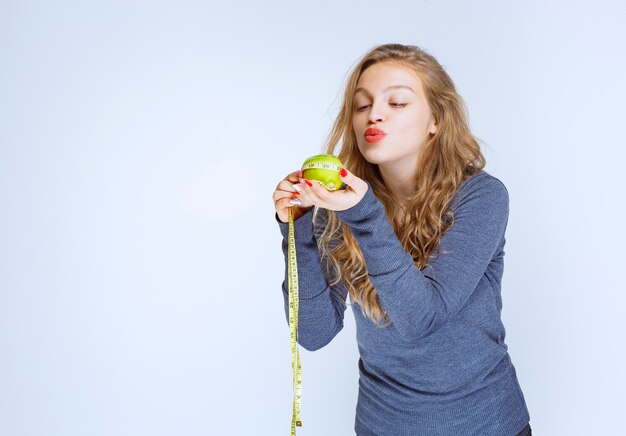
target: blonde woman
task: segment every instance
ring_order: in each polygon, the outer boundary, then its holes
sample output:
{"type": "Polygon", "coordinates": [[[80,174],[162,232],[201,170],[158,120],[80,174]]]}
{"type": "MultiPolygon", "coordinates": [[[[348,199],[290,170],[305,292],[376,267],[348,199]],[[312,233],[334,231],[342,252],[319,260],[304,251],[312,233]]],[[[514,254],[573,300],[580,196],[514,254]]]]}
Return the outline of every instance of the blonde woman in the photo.
{"type": "MultiPolygon", "coordinates": [[[[529,412],[507,347],[502,319],[501,281],[509,203],[508,191],[501,181],[484,170],[485,162],[478,143],[469,129],[465,106],[449,76],[434,57],[418,47],[386,43],[364,54],[349,77],[342,106],[328,138],[324,153],[337,155],[345,166],[341,173],[344,189],[331,192],[295,171],[279,182],[273,196],[278,224],[283,236],[282,249],[287,261],[288,207],[293,207],[298,260],[300,304],[299,309],[298,343],[307,350],[317,350],[329,343],[342,328],[345,310],[350,304],[355,318],[359,353],[359,391],[355,421],[356,435],[466,435],[499,436],[531,435],[529,412]]],[[[287,316],[287,264],[282,288],[287,316]]]]}

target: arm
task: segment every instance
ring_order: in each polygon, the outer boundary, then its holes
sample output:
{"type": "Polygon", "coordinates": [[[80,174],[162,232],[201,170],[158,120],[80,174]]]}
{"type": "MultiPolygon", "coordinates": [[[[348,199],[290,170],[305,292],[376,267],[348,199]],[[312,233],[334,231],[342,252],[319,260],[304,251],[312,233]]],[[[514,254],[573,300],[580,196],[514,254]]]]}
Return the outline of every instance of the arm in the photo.
{"type": "Polygon", "coordinates": [[[369,271],[369,278],[377,290],[382,304],[393,323],[405,340],[416,341],[435,332],[457,313],[473,292],[491,260],[504,236],[508,218],[509,205],[508,192],[503,184],[496,177],[479,173],[462,183],[451,203],[455,216],[455,222],[440,239],[440,254],[422,272],[414,263],[411,255],[404,250],[386,216],[384,206],[375,196],[370,187],[362,200],[350,209],[337,212],[337,216],[350,227],[361,249],[369,271]]]}
{"type": "MultiPolygon", "coordinates": [[[[339,283],[335,289],[330,287],[325,276],[313,231],[312,217],[314,207],[294,221],[298,276],[299,294],[298,329],[297,342],[309,351],[320,349],[329,343],[343,327],[344,314],[346,306],[339,297],[346,298],[347,292],[344,286],[339,283]]],[[[282,245],[285,263],[285,278],[282,285],[285,315],[289,324],[288,287],[288,223],[282,223],[276,214],[275,217],[283,236],[282,245]]]]}

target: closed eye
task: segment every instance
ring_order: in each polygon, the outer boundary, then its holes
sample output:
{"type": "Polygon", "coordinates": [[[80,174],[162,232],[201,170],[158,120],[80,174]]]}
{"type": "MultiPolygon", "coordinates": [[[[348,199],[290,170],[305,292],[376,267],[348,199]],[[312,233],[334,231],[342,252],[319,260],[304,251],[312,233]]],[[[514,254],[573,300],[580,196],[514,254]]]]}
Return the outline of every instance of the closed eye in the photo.
{"type": "MultiPolygon", "coordinates": [[[[391,103],[391,106],[398,108],[404,107],[408,104],[399,104],[391,103]]],[[[362,111],[366,109],[366,108],[371,105],[364,105],[366,106],[361,106],[357,108],[357,111],[362,111]]]]}

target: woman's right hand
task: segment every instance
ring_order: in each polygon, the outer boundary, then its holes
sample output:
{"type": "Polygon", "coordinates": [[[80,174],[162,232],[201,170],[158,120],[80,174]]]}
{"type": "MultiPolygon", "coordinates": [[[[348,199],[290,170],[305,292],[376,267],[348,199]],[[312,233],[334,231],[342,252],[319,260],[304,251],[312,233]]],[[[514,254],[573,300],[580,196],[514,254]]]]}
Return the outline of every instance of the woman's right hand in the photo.
{"type": "Polygon", "coordinates": [[[293,206],[293,215],[294,221],[308,211],[313,205],[313,204],[301,198],[299,194],[302,188],[299,184],[299,180],[302,176],[301,169],[294,172],[289,174],[282,180],[278,184],[273,194],[273,198],[276,211],[280,220],[284,223],[288,223],[288,208],[293,206]],[[300,204],[293,204],[289,201],[296,201],[300,204]]]}

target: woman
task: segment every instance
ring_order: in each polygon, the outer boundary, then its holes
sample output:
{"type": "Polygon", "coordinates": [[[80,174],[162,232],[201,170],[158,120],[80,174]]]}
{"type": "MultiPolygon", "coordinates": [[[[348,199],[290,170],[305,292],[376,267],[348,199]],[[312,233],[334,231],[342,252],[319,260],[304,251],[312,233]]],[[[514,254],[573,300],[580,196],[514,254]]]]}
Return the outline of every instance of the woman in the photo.
{"type": "MultiPolygon", "coordinates": [[[[279,183],[273,196],[287,262],[288,208],[293,207],[299,279],[299,307],[298,344],[310,351],[324,347],[342,329],[348,293],[356,323],[360,372],[355,428],[358,435],[465,435],[498,436],[531,435],[529,413],[505,341],[505,329],[501,320],[502,299],[500,289],[509,205],[508,191],[501,181],[483,170],[485,162],[477,141],[469,129],[465,107],[448,74],[432,56],[415,46],[388,44],[374,48],[361,59],[349,77],[342,107],[329,136],[325,153],[338,155],[345,167],[341,172],[344,190],[331,192],[316,183],[302,179],[301,171],[294,171],[279,183]]],[[[282,287],[288,316],[286,277],[282,287]]]]}

